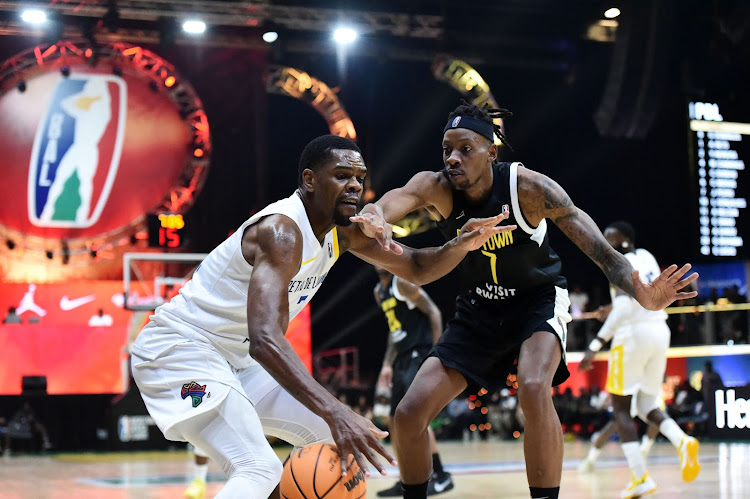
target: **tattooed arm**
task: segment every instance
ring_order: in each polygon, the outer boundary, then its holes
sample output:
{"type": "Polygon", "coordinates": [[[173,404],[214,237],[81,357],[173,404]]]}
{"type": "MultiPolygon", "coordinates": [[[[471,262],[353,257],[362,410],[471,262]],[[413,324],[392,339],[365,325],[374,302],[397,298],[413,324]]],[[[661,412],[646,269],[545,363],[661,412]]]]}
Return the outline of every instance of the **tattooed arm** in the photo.
{"type": "Polygon", "coordinates": [[[542,174],[520,167],[518,171],[518,196],[521,209],[526,220],[536,227],[543,219],[548,218],[601,269],[612,284],[637,300],[647,309],[658,310],[667,306],[675,300],[690,296],[697,296],[696,292],[687,293],[678,291],[698,277],[695,273],[685,279],[680,279],[690,268],[689,263],[678,270],[676,266],[670,266],[655,280],[650,284],[643,283],[626,258],[614,249],[606,240],[594,221],[582,210],[576,207],[568,195],[556,182],[542,174]]]}

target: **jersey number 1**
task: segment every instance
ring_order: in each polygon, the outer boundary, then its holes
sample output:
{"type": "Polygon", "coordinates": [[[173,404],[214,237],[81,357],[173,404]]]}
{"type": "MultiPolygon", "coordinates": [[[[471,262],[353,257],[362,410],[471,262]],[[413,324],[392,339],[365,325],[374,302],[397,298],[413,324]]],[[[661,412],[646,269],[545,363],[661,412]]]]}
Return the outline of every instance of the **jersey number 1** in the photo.
{"type": "Polygon", "coordinates": [[[490,264],[493,280],[495,284],[498,284],[497,271],[496,264],[497,258],[496,254],[483,250],[480,252],[490,258],[490,264]]]}

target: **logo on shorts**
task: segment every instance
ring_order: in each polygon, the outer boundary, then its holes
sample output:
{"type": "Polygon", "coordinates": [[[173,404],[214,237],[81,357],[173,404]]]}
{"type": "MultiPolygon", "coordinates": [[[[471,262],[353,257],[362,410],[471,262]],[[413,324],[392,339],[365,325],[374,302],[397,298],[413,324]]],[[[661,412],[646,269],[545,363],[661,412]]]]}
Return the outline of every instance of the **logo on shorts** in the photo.
{"type": "Polygon", "coordinates": [[[456,116],[458,117],[455,117],[451,125],[453,128],[457,127],[461,119],[461,116],[456,116]]]}
{"type": "Polygon", "coordinates": [[[182,399],[186,399],[189,395],[192,400],[192,405],[194,408],[201,404],[203,396],[206,394],[206,385],[199,385],[196,381],[192,381],[188,383],[182,385],[181,395],[182,399]]]}

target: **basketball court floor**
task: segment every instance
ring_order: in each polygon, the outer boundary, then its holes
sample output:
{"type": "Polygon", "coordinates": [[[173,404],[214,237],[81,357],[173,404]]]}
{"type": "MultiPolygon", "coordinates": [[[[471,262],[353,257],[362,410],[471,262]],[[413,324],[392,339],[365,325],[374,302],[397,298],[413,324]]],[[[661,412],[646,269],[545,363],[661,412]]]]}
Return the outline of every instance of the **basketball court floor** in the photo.
{"type": "MultiPolygon", "coordinates": [[[[180,498],[189,479],[191,455],[184,451],[169,452],[88,454],[65,454],[42,456],[16,456],[0,458],[0,499],[39,499],[74,498],[85,499],[180,498]]],[[[699,498],[750,499],[750,442],[726,443],[702,442],[701,451],[702,473],[692,484],[682,482],[675,450],[668,442],[657,442],[648,460],[649,470],[659,486],[652,498],[699,498]]],[[[529,498],[524,470],[522,441],[439,442],[445,468],[454,475],[455,489],[440,495],[444,499],[529,498]]],[[[609,443],[593,473],[581,475],[577,472],[578,463],[586,454],[589,446],[584,442],[565,443],[565,457],[561,498],[594,499],[617,497],[630,476],[620,449],[615,443],[609,443]]],[[[389,477],[372,477],[368,482],[368,497],[374,498],[377,491],[390,487],[397,478],[397,470],[389,468],[389,477]]],[[[223,482],[223,473],[212,464],[209,470],[209,498],[217,493],[223,482]]],[[[289,448],[277,448],[282,459],[288,454],[289,448]]]]}

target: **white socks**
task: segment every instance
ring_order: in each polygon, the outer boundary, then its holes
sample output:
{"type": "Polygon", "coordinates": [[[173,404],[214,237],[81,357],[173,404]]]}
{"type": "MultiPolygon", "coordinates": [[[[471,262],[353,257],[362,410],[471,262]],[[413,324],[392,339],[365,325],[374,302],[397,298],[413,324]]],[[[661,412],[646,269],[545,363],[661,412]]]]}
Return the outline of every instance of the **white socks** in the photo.
{"type": "Polygon", "coordinates": [[[201,464],[194,463],[194,478],[200,478],[204,481],[206,481],[207,476],[208,464],[209,463],[201,464]]]}
{"type": "Polygon", "coordinates": [[[644,460],[640,452],[640,447],[638,441],[620,444],[625,455],[629,467],[637,479],[641,478],[646,472],[646,468],[644,460]]]}
{"type": "Polygon", "coordinates": [[[686,435],[672,418],[667,418],[660,424],[659,429],[662,434],[672,443],[675,448],[679,448],[683,437],[686,435]]]}
{"type": "Polygon", "coordinates": [[[641,441],[640,447],[641,453],[644,458],[649,454],[652,447],[654,443],[654,440],[653,440],[646,435],[644,434],[641,441]]]}
{"type": "Polygon", "coordinates": [[[586,459],[593,463],[597,460],[602,451],[600,450],[602,449],[596,448],[593,444],[590,448],[589,452],[586,459]]]}

